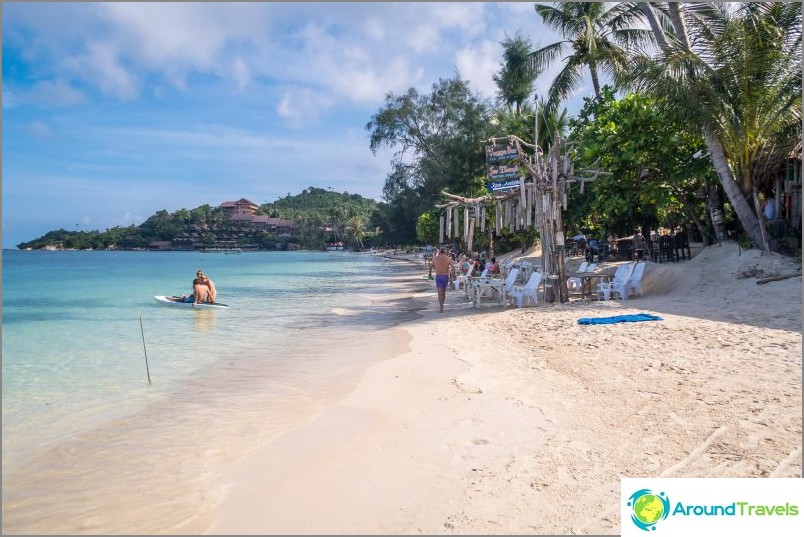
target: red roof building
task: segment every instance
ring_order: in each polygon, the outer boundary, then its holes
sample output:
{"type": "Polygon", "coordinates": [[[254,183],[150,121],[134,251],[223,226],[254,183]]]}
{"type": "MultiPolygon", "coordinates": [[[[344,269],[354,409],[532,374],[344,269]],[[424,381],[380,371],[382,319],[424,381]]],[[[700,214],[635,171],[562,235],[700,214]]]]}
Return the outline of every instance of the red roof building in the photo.
{"type": "Polygon", "coordinates": [[[219,207],[230,220],[235,215],[254,215],[258,208],[258,205],[248,199],[242,198],[237,201],[227,201],[222,203],[219,207]]]}

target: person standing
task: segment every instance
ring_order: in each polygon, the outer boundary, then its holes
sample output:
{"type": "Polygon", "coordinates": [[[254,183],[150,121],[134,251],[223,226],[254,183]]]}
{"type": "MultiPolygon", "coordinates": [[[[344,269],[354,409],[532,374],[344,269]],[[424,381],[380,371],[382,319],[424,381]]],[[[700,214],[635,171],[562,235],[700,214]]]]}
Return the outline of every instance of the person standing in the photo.
{"type": "Polygon", "coordinates": [[[432,268],[435,272],[435,282],[438,296],[439,308],[440,313],[444,313],[444,305],[446,293],[446,289],[449,284],[450,276],[456,277],[456,271],[455,264],[451,257],[448,255],[445,247],[441,247],[439,252],[433,259],[432,264],[432,268]]]}

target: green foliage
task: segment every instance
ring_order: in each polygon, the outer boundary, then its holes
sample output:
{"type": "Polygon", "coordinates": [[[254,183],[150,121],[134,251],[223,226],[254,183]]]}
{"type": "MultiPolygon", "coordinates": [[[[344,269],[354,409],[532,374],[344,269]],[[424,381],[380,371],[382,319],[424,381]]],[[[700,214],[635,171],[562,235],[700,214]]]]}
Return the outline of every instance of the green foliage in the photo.
{"type": "Polygon", "coordinates": [[[574,193],[570,195],[570,204],[576,212],[568,219],[571,227],[603,228],[606,232],[629,235],[636,229],[645,227],[654,228],[660,225],[672,225],[681,219],[685,200],[692,200],[701,189],[709,168],[706,161],[692,158],[693,153],[704,147],[702,138],[691,132],[673,119],[661,102],[639,94],[630,94],[617,101],[611,88],[604,87],[599,100],[587,99],[579,117],[571,122],[572,133],[570,138],[574,146],[574,160],[580,169],[596,168],[612,174],[601,176],[588,187],[586,194],[574,193]],[[597,218],[590,218],[589,211],[594,212],[597,218]],[[586,212],[586,221],[579,219],[586,212]]]}
{"type": "Polygon", "coordinates": [[[641,14],[635,3],[571,2],[558,2],[551,5],[535,4],[535,10],[546,25],[561,33],[563,39],[533,52],[530,57],[530,67],[539,74],[559,59],[564,64],[549,88],[548,106],[554,109],[582,84],[584,70],[589,69],[596,97],[600,96],[599,72],[603,71],[616,76],[627,68],[627,48],[649,42],[652,38],[650,31],[636,28],[637,21],[641,20],[641,14]]]}
{"type": "Polygon", "coordinates": [[[529,39],[518,33],[513,39],[507,35],[502,43],[503,49],[503,62],[500,69],[493,77],[498,89],[498,100],[512,108],[518,116],[523,105],[529,98],[533,91],[534,82],[537,74],[529,69],[527,61],[533,50],[533,46],[529,39]]]}
{"type": "Polygon", "coordinates": [[[360,250],[364,249],[363,240],[366,235],[366,221],[362,217],[355,215],[348,219],[345,224],[345,233],[348,240],[356,249],[360,250]]]}
{"type": "Polygon", "coordinates": [[[384,106],[372,116],[365,128],[370,134],[370,148],[374,153],[381,147],[386,146],[395,150],[391,173],[387,176],[383,191],[383,199],[388,205],[381,208],[376,216],[384,230],[384,240],[394,244],[410,244],[416,241],[416,225],[420,215],[431,210],[445,188],[452,193],[463,195],[483,187],[485,168],[485,156],[482,142],[486,139],[489,109],[469,88],[468,83],[456,77],[446,80],[439,80],[428,94],[421,94],[412,87],[402,95],[388,94],[384,106]]]}
{"type": "Polygon", "coordinates": [[[273,202],[261,205],[257,213],[296,220],[305,218],[314,213],[325,215],[325,219],[341,222],[352,216],[359,216],[367,220],[376,209],[377,202],[357,194],[341,193],[314,187],[309,187],[297,195],[288,195],[273,202]]]}
{"type": "MultiPolygon", "coordinates": [[[[171,241],[185,233],[196,233],[202,245],[206,247],[213,247],[221,236],[238,235],[237,244],[252,244],[262,248],[273,249],[279,244],[286,244],[290,239],[267,231],[254,229],[245,224],[230,224],[221,209],[206,204],[191,210],[183,209],[170,213],[166,210],[158,211],[139,226],[131,226],[127,228],[113,228],[104,232],[69,232],[65,230],[52,231],[37,239],[19,244],[17,248],[43,248],[47,246],[55,246],[67,249],[98,249],[117,248],[122,249],[145,248],[153,241],[171,241]]],[[[348,238],[361,249],[366,225],[377,212],[377,202],[355,194],[333,192],[311,187],[296,196],[289,195],[271,204],[265,204],[259,208],[258,213],[293,220],[299,228],[299,237],[291,239],[300,243],[303,248],[323,249],[326,242],[348,238]]]]}
{"type": "Polygon", "coordinates": [[[419,216],[416,227],[416,239],[421,243],[426,243],[433,244],[437,243],[439,236],[439,215],[435,214],[432,212],[427,212],[419,216]]]}

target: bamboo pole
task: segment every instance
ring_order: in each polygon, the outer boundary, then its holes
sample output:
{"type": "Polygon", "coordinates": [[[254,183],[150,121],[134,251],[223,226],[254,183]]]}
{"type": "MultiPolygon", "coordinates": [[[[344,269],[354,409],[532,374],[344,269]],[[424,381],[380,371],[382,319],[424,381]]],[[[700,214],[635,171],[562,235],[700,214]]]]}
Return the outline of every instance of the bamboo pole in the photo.
{"type": "Polygon", "coordinates": [[[142,319],[143,318],[139,317],[143,347],[144,352],[146,369],[148,382],[150,384],[152,384],[150,376],[149,367],[147,356],[147,352],[146,347],[142,319]]]}
{"type": "Polygon", "coordinates": [[[469,213],[469,207],[465,205],[464,209],[463,220],[463,239],[465,243],[469,244],[469,222],[470,218],[469,213]]]}
{"type": "Polygon", "coordinates": [[[475,218],[470,218],[468,227],[468,231],[467,248],[469,252],[473,252],[473,239],[475,223],[475,218]]]}
{"type": "Polygon", "coordinates": [[[503,229],[502,220],[502,202],[497,200],[495,210],[495,235],[499,237],[502,233],[502,227],[503,229]]]}

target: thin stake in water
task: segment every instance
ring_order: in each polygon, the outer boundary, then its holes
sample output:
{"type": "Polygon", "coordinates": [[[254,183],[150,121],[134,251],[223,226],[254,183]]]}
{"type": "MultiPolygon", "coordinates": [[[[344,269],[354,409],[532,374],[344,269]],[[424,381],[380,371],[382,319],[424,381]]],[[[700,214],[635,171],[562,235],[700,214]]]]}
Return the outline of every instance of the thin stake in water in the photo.
{"type": "Polygon", "coordinates": [[[147,376],[149,384],[151,384],[151,380],[150,375],[148,361],[147,356],[147,352],[145,342],[144,332],[143,328],[142,319],[140,316],[139,318],[141,329],[141,331],[145,360],[147,376]]]}

